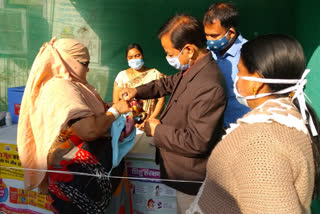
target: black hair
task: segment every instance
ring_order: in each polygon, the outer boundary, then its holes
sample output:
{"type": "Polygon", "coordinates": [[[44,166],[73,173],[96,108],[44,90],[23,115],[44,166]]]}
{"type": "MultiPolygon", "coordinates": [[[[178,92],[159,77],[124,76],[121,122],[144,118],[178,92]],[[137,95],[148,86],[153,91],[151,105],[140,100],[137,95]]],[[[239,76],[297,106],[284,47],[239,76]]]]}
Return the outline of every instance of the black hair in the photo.
{"type": "Polygon", "coordinates": [[[131,43],[133,44],[129,44],[126,50],[126,58],[127,56],[129,51],[134,48],[138,49],[141,53],[143,57],[143,51],[140,45],[135,43],[131,43]]]}
{"type": "Polygon", "coordinates": [[[198,47],[199,48],[205,48],[206,46],[206,38],[205,36],[203,24],[195,18],[189,15],[183,14],[177,14],[169,19],[160,29],[158,33],[158,37],[160,40],[162,36],[168,33],[169,33],[171,41],[175,49],[181,50],[186,44],[192,44],[198,47]]]}
{"type": "MultiPolygon", "coordinates": [[[[242,46],[241,53],[241,58],[245,65],[248,69],[252,73],[256,71],[265,78],[280,79],[300,79],[306,67],[304,54],[301,46],[296,39],[290,36],[284,35],[278,35],[274,34],[272,35],[266,35],[258,37],[246,43],[242,46]]],[[[293,85],[283,84],[268,84],[272,91],[278,91],[282,89],[286,88],[293,85]]],[[[287,94],[283,95],[287,97],[287,94]]]]}
{"type": "Polygon", "coordinates": [[[228,29],[232,27],[236,28],[238,23],[238,11],[236,7],[232,4],[226,3],[215,3],[210,6],[208,10],[205,14],[204,16],[203,23],[204,25],[208,24],[212,24],[215,19],[216,19],[220,20],[221,24],[224,28],[228,29]]]}
{"type": "MultiPolygon", "coordinates": [[[[306,67],[305,59],[302,47],[296,39],[288,35],[274,34],[261,36],[249,41],[242,46],[241,53],[241,58],[245,66],[251,74],[252,73],[257,72],[265,78],[276,79],[300,79],[306,67]]],[[[316,198],[320,192],[320,135],[320,126],[318,117],[312,107],[307,102],[307,107],[309,112],[308,117],[312,117],[318,133],[318,136],[312,136],[310,126],[310,124],[306,124],[312,140],[312,146],[314,159],[316,180],[315,178],[314,198],[316,198]]],[[[283,84],[268,84],[268,85],[272,91],[278,91],[293,85],[283,84]]],[[[299,110],[300,107],[296,99],[295,99],[293,103],[299,110]]],[[[288,96],[288,94],[284,94],[283,96],[288,96]]]]}

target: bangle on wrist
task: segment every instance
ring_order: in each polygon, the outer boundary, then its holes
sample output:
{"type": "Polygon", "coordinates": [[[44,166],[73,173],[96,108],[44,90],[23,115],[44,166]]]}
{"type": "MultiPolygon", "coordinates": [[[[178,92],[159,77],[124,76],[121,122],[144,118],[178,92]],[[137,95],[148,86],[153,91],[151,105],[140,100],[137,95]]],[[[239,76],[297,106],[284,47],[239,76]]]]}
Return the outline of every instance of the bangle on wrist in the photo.
{"type": "Polygon", "coordinates": [[[108,112],[112,113],[116,120],[120,115],[120,114],[118,110],[116,108],[112,107],[110,108],[109,108],[107,112],[108,112]]]}

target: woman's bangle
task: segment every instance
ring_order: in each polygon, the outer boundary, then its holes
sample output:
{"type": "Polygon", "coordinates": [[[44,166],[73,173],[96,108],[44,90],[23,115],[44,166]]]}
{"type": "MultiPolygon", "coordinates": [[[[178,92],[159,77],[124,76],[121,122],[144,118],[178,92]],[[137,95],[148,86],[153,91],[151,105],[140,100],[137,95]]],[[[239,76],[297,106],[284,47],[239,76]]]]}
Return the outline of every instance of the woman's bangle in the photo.
{"type": "Polygon", "coordinates": [[[112,107],[110,108],[106,111],[112,113],[116,120],[120,115],[120,114],[118,110],[116,108],[112,107]]]}

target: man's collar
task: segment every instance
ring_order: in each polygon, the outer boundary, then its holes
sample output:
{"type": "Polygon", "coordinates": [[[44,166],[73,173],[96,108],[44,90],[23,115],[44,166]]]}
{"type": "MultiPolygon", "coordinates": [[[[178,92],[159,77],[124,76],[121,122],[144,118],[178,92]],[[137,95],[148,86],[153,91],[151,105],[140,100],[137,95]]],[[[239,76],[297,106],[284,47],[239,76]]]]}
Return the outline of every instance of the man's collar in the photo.
{"type": "MultiPolygon", "coordinates": [[[[223,58],[227,56],[227,55],[236,56],[236,55],[241,48],[243,43],[244,38],[243,38],[241,34],[239,34],[237,38],[234,42],[224,54],[222,57],[223,58]]],[[[217,60],[217,54],[213,52],[212,53],[212,57],[216,60],[217,60]]]]}
{"type": "Polygon", "coordinates": [[[243,38],[240,33],[237,38],[230,48],[228,49],[224,55],[225,56],[226,54],[230,55],[234,57],[238,52],[241,49],[242,45],[243,38]]]}
{"type": "Polygon", "coordinates": [[[201,58],[186,71],[184,72],[187,72],[183,77],[187,79],[187,82],[191,81],[196,74],[208,63],[211,61],[212,61],[212,57],[210,55],[211,53],[209,52],[201,58]]]}

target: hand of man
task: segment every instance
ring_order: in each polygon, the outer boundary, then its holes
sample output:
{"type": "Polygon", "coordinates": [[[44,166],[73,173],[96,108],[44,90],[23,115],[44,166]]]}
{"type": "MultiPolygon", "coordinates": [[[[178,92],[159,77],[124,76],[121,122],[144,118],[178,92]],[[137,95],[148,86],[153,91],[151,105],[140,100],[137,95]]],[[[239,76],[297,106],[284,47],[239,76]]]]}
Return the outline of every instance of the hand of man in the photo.
{"type": "Polygon", "coordinates": [[[140,130],[144,130],[145,122],[147,121],[144,121],[144,122],[140,124],[136,124],[136,127],[140,129],[140,130]]]}
{"type": "Polygon", "coordinates": [[[154,136],[156,127],[159,123],[160,125],[160,121],[156,119],[151,119],[147,121],[144,126],[144,130],[147,136],[154,136]]]}
{"type": "Polygon", "coordinates": [[[135,97],[137,95],[137,91],[136,88],[124,88],[120,90],[120,98],[125,100],[128,101],[135,97]]]}
{"type": "Polygon", "coordinates": [[[112,105],[112,107],[113,107],[118,110],[119,113],[122,114],[132,111],[132,109],[130,105],[127,101],[121,100],[117,103],[112,105]]]}

